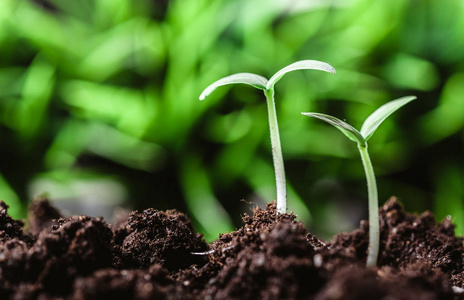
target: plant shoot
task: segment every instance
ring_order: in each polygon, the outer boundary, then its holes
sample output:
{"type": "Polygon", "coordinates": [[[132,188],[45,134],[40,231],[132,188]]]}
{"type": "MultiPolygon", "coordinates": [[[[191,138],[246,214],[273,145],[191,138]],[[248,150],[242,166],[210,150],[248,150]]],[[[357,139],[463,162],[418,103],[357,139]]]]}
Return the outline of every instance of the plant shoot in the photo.
{"type": "Polygon", "coordinates": [[[332,125],[338,129],[351,140],[357,143],[360,154],[366,175],[367,182],[369,205],[369,246],[366,267],[375,267],[377,264],[379,248],[380,231],[379,226],[378,203],[378,197],[376,181],[374,171],[368,152],[368,147],[367,142],[382,122],[393,113],[400,108],[415,99],[415,96],[408,96],[388,102],[372,113],[364,122],[360,131],[356,130],[353,126],[335,117],[329,115],[318,113],[301,113],[304,115],[320,119],[332,125]]]}
{"type": "Polygon", "coordinates": [[[286,180],[278,126],[274,95],[274,86],[286,73],[297,70],[309,69],[312,70],[319,70],[331,73],[335,73],[335,69],[327,63],[313,60],[302,60],[289,65],[283,68],[273,75],[269,80],[259,75],[248,73],[239,73],[222,78],[208,86],[201,94],[199,99],[203,100],[217,88],[221,86],[233,84],[246,84],[254,87],[263,90],[267,103],[271,143],[274,168],[275,172],[277,196],[277,213],[286,213],[286,180]]]}

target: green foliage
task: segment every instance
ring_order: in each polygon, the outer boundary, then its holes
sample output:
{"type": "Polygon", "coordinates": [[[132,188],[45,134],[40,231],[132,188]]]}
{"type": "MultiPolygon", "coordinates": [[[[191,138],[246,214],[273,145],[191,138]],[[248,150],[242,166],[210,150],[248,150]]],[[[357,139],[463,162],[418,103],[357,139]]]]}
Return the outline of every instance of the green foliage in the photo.
{"type": "Polygon", "coordinates": [[[380,227],[378,213],[378,196],[376,180],[372,164],[367,149],[368,147],[367,142],[382,122],[394,112],[411,101],[417,98],[414,96],[409,96],[391,101],[383,105],[371,114],[364,122],[360,131],[356,130],[353,126],[335,117],[329,115],[318,113],[301,113],[304,115],[320,119],[332,125],[338,129],[350,139],[357,143],[365,171],[367,183],[369,199],[369,245],[367,261],[366,263],[367,267],[374,267],[377,263],[379,251],[380,227]]]}
{"type": "Polygon", "coordinates": [[[320,113],[303,113],[301,114],[320,119],[332,125],[338,129],[351,140],[358,143],[361,146],[366,146],[368,141],[372,136],[375,131],[380,125],[386,119],[394,112],[417,97],[413,96],[407,96],[389,102],[383,105],[371,114],[364,122],[360,131],[356,130],[353,126],[335,117],[320,113]]]}
{"type": "Polygon", "coordinates": [[[199,99],[203,100],[217,88],[221,86],[232,84],[247,84],[259,89],[263,90],[267,101],[270,135],[276,181],[277,197],[277,213],[286,213],[287,209],[287,199],[285,170],[284,165],[281,145],[277,119],[277,115],[275,110],[274,89],[274,84],[278,81],[287,73],[292,71],[305,69],[325,71],[331,73],[335,73],[335,69],[326,63],[312,60],[303,60],[291,64],[278,71],[271,77],[269,81],[265,78],[256,74],[246,73],[239,73],[225,77],[216,81],[207,87],[201,94],[199,99]]]}
{"type": "MultiPolygon", "coordinates": [[[[125,202],[134,208],[178,208],[189,213],[210,239],[239,221],[239,215],[249,207],[242,199],[260,204],[274,197],[266,112],[260,93],[246,88],[218,89],[208,102],[198,105],[197,97],[205,86],[219,78],[246,70],[253,73],[270,74],[281,66],[309,57],[337,66],[337,75],[328,79],[313,72],[299,72],[281,79],[277,93],[280,135],[285,153],[289,207],[294,208],[315,233],[329,237],[335,232],[356,227],[362,215],[355,211],[350,219],[345,221],[345,201],[354,209],[364,194],[363,173],[359,171],[357,154],[346,144],[343,136],[321,124],[312,124],[295,116],[296,112],[311,111],[344,116],[353,122],[361,122],[370,111],[398,95],[415,94],[421,98],[421,107],[403,113],[395,124],[386,119],[370,148],[380,185],[379,199],[383,201],[393,194],[399,197],[409,211],[435,209],[441,218],[449,214],[459,222],[463,210],[450,199],[464,199],[459,191],[446,193],[439,178],[454,178],[455,166],[463,166],[463,105],[464,41],[461,37],[464,26],[464,8],[461,0],[412,2],[402,0],[376,1],[301,2],[297,5],[290,1],[238,0],[229,1],[181,0],[166,1],[94,0],[72,1],[48,0],[1,0],[0,6],[0,170],[2,181],[0,196],[24,216],[23,205],[34,195],[47,191],[53,200],[62,200],[60,190],[74,190],[74,201],[87,204],[78,178],[109,177],[126,191],[125,202]],[[213,208],[226,213],[219,218],[221,225],[199,224],[203,217],[194,208],[206,198],[214,204],[213,208]],[[45,177],[56,184],[39,186],[45,177]],[[194,183],[200,191],[189,191],[194,183]],[[439,162],[436,153],[445,153],[439,162]],[[441,198],[453,194],[447,202],[441,198]],[[229,101],[216,101],[224,96],[229,101]]],[[[92,190],[95,203],[103,190],[92,190]]]]}

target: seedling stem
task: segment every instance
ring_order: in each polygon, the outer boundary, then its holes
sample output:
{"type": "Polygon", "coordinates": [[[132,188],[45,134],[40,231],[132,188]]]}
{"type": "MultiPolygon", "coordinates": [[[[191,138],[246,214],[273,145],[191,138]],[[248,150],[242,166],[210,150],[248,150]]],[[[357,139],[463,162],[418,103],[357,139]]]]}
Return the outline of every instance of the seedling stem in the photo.
{"type": "Polygon", "coordinates": [[[379,247],[380,233],[379,225],[378,206],[378,197],[377,186],[373,167],[368,153],[368,149],[367,144],[363,145],[358,143],[358,147],[361,157],[366,176],[368,191],[368,197],[369,201],[368,205],[369,217],[369,235],[370,237],[369,242],[368,255],[366,265],[368,267],[372,267],[376,266],[378,258],[379,247]]]}
{"type": "Polygon", "coordinates": [[[275,93],[273,88],[263,91],[266,97],[267,103],[270,132],[270,133],[273,161],[275,172],[276,183],[277,199],[277,211],[280,213],[286,213],[286,184],[285,171],[282,152],[281,147],[280,136],[278,128],[277,116],[276,112],[274,96],[275,93]]]}

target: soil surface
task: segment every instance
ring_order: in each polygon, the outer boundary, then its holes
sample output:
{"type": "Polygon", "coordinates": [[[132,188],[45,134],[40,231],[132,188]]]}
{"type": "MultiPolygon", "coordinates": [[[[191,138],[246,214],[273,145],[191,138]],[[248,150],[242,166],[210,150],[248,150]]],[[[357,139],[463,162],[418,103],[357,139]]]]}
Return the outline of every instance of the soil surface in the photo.
{"type": "Polygon", "coordinates": [[[244,214],[242,227],[233,232],[220,235],[218,240],[208,245],[199,233],[195,232],[188,218],[176,210],[162,211],[151,209],[131,213],[113,224],[107,224],[104,219],[85,216],[64,217],[45,199],[34,201],[31,205],[26,230],[22,221],[12,219],[7,212],[8,206],[0,200],[0,299],[263,299],[464,299],[464,254],[463,239],[454,235],[454,226],[448,218],[438,224],[430,211],[419,215],[406,214],[396,198],[392,198],[380,208],[381,232],[381,248],[377,268],[366,269],[365,264],[368,242],[368,222],[362,221],[360,227],[352,232],[339,234],[328,244],[308,232],[293,214],[276,215],[275,203],[268,204],[265,209],[255,208],[251,215],[244,214]]]}

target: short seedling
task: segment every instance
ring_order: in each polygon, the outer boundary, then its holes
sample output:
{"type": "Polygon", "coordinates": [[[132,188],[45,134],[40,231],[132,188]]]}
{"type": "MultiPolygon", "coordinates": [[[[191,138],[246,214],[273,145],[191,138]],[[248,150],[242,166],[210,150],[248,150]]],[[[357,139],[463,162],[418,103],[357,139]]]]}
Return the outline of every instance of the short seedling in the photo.
{"type": "Polygon", "coordinates": [[[200,100],[203,100],[218,87],[231,84],[247,84],[264,91],[267,102],[268,113],[270,132],[273,160],[276,180],[277,198],[277,213],[286,213],[286,183],[283,159],[277,121],[274,96],[274,86],[286,73],[297,70],[309,69],[325,71],[331,73],[335,73],[335,69],[328,64],[323,62],[311,60],[304,60],[296,62],[285,67],[277,72],[268,80],[262,76],[250,73],[239,73],[225,77],[211,84],[204,90],[200,96],[200,100]]]}
{"type": "Polygon", "coordinates": [[[349,124],[333,116],[317,113],[303,113],[301,114],[320,119],[336,127],[350,139],[357,143],[363,164],[367,180],[369,204],[369,247],[366,267],[372,267],[376,266],[378,257],[380,235],[378,209],[378,198],[376,182],[374,172],[368,152],[367,146],[367,142],[381,123],[394,112],[417,97],[413,96],[408,96],[391,101],[385,104],[379,108],[366,119],[360,131],[357,130],[349,124]]]}

